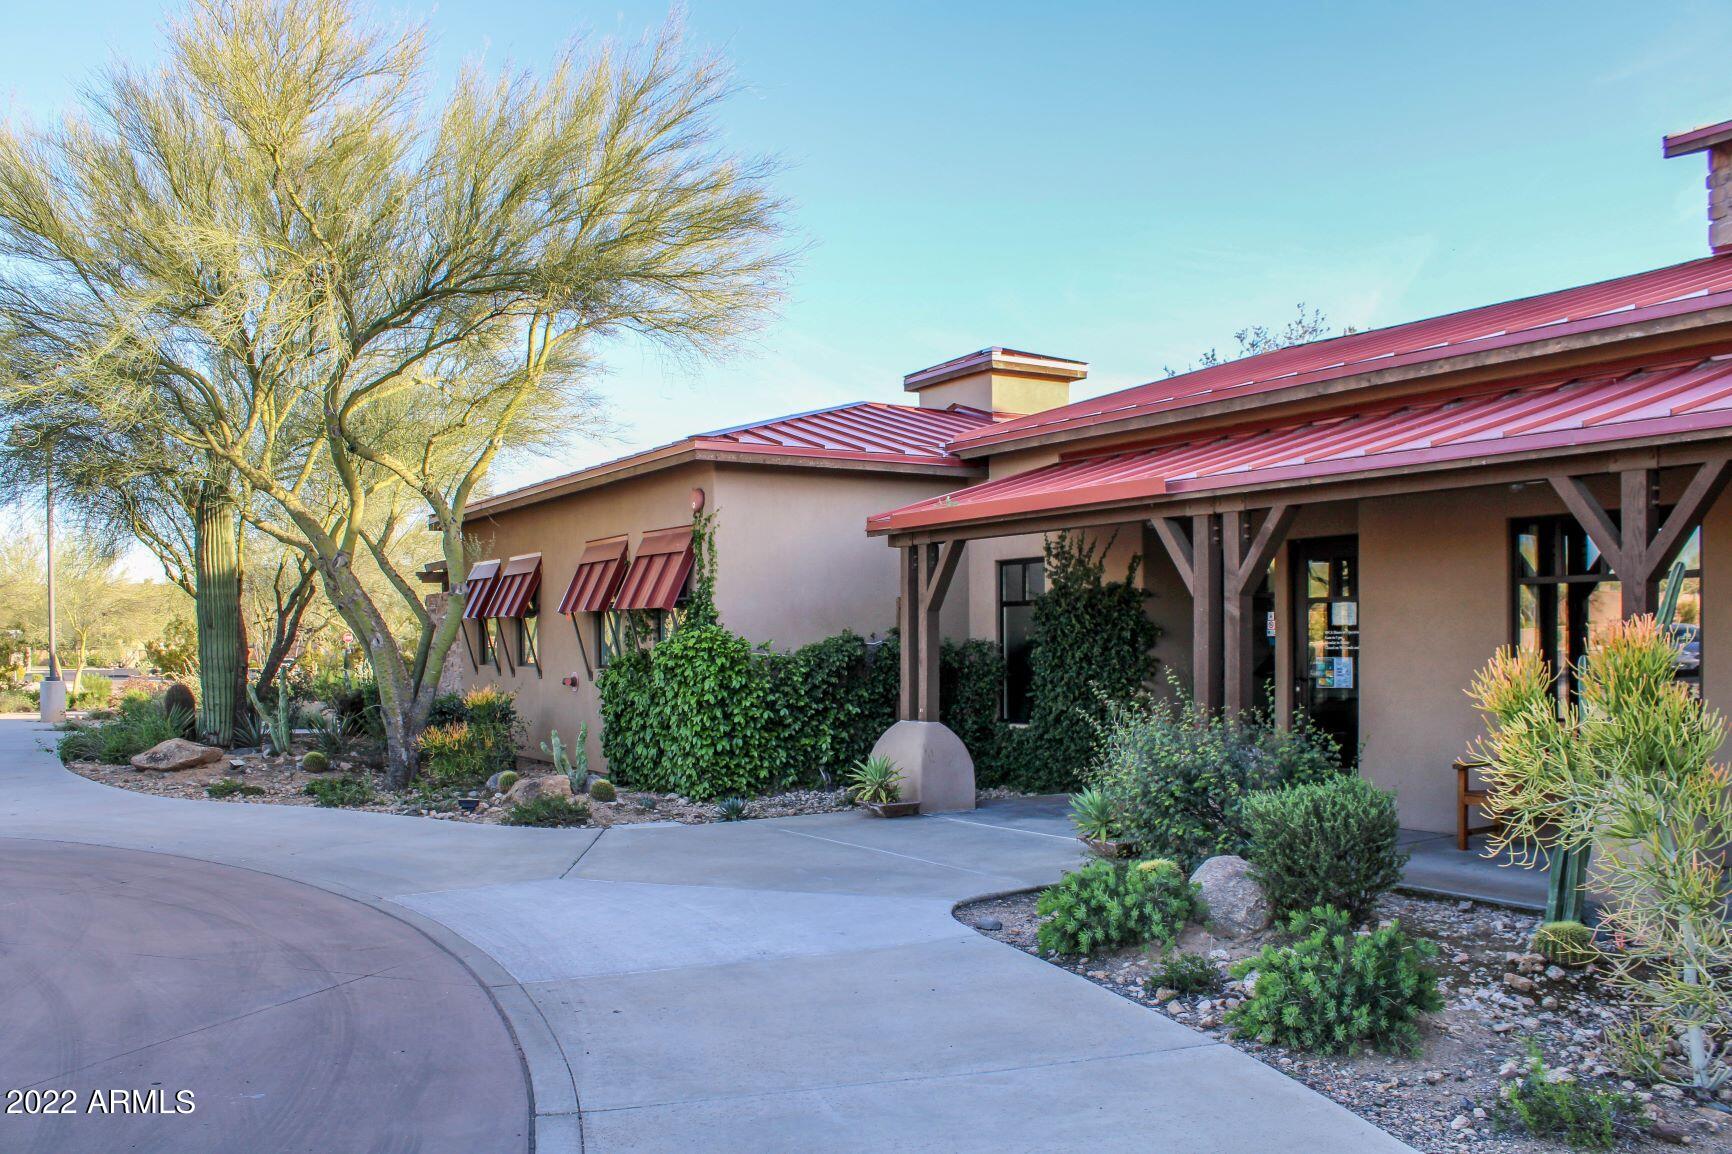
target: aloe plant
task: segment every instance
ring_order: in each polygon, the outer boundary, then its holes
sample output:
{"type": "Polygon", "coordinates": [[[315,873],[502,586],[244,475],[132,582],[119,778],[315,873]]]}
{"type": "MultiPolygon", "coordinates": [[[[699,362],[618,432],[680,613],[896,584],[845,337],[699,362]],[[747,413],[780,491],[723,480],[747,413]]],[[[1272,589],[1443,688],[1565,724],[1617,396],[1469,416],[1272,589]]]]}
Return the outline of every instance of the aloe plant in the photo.
{"type": "Polygon", "coordinates": [[[1071,803],[1071,818],[1081,837],[1093,841],[1102,842],[1114,840],[1119,834],[1119,819],[1117,809],[1105,792],[1096,787],[1079,792],[1073,796],[1071,803]]]}
{"type": "Polygon", "coordinates": [[[893,761],[883,756],[872,756],[860,761],[847,775],[847,785],[856,802],[867,804],[883,804],[899,800],[903,775],[893,761]]]}

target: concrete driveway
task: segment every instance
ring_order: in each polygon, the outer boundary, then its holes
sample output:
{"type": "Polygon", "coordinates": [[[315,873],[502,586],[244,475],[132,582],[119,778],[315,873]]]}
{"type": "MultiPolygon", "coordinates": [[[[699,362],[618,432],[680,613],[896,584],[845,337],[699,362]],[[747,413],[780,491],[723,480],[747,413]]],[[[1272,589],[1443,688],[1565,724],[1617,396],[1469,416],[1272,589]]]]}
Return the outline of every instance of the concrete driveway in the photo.
{"type": "MultiPolygon", "coordinates": [[[[37,746],[49,735],[26,722],[0,722],[0,834],[123,848],[239,866],[349,897],[374,914],[390,913],[434,940],[491,994],[521,1051],[531,1097],[514,1102],[490,1080],[502,1063],[481,1053],[433,1054],[451,1043],[430,1029],[421,1052],[431,1076],[473,1080],[469,1094],[533,1127],[536,1151],[1207,1151],[1376,1152],[1408,1149],[1320,1096],[1240,1053],[955,922],[949,911],[957,900],[1049,882],[1077,856],[1061,809],[1024,804],[985,808],[972,815],[886,822],[845,814],[692,827],[625,827],[610,831],[517,830],[337,811],[170,800],[116,790],[68,774],[37,746]]],[[[374,1146],[334,1115],[313,1130],[329,1149],[433,1150],[408,1140],[374,1146]]],[[[162,1071],[136,1065],[136,1076],[184,1078],[193,1090],[222,1086],[223,1071],[193,1064],[162,1071]]],[[[302,1150],[299,1115],[247,1150],[302,1150]]],[[[381,1094],[373,1104],[384,1117],[413,1118],[418,1101],[381,1094]]],[[[35,1055],[9,1032],[0,1036],[0,1070],[35,1055]]],[[[7,891],[46,885],[40,872],[14,876],[11,856],[0,854],[7,891]]],[[[368,1029],[364,1005],[351,1012],[355,1036],[368,1029]]],[[[136,1001],[151,1005],[157,993],[141,981],[136,1001]]],[[[94,864],[120,884],[119,862],[94,864]]],[[[510,1144],[471,1143],[472,1151],[511,1150],[510,1144]]]]}

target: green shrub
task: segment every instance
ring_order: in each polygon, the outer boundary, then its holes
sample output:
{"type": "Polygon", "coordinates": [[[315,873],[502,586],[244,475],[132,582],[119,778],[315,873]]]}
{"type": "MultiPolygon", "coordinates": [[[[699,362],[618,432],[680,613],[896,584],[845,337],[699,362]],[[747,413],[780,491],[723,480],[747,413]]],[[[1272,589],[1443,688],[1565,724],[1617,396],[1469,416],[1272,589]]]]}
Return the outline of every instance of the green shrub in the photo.
{"type": "Polygon", "coordinates": [[[87,671],[80,675],[76,684],[70,688],[68,707],[84,710],[107,709],[113,700],[113,682],[105,676],[87,671]]]}
{"type": "Polygon", "coordinates": [[[264,788],[229,778],[224,778],[207,785],[205,791],[209,798],[219,799],[235,796],[259,796],[267,792],[264,788]]]}
{"type": "Polygon", "coordinates": [[[123,697],[111,718],[70,730],[58,741],[57,752],[62,761],[87,760],[116,765],[125,764],[133,757],[169,739],[183,736],[190,719],[179,713],[166,713],[158,701],[144,694],[133,692],[123,697]]]}
{"type": "Polygon", "coordinates": [[[523,723],[516,708],[515,696],[491,686],[482,686],[469,691],[463,698],[464,721],[482,749],[486,767],[480,776],[483,780],[492,773],[514,768],[518,749],[526,739],[523,723]]]}
{"type": "Polygon", "coordinates": [[[1242,814],[1250,838],[1246,853],[1253,877],[1264,887],[1277,918],[1320,904],[1344,910],[1357,926],[1371,916],[1376,899],[1399,883],[1409,855],[1398,847],[1398,822],[1394,795],[1355,775],[1340,774],[1321,781],[1250,793],[1243,801],[1242,814]]]}
{"type": "Polygon", "coordinates": [[[518,826],[559,827],[583,825],[589,820],[590,812],[588,803],[559,796],[544,796],[531,801],[514,805],[503,820],[504,824],[518,826]]]}
{"type": "Polygon", "coordinates": [[[1255,972],[1254,992],[1239,1006],[1229,1011],[1226,1019],[1237,1035],[1310,1052],[1355,1053],[1366,1046],[1403,1053],[1417,1047],[1417,1016],[1442,1008],[1436,973],[1429,963],[1437,951],[1431,943],[1409,937],[1396,923],[1356,936],[1347,913],[1323,905],[1291,916],[1289,927],[1298,940],[1287,946],[1267,946],[1257,955],[1237,963],[1230,972],[1241,980],[1255,972]]]}
{"type": "Polygon", "coordinates": [[[1028,727],[1004,732],[990,784],[1001,784],[1037,793],[1074,790],[1095,760],[1102,726],[1109,718],[1111,705],[1135,699],[1156,673],[1152,650],[1159,633],[1143,607],[1149,593],[1136,582],[1141,555],[1133,555],[1124,580],[1106,580],[1104,561],[1112,541],[1091,543],[1082,533],[1061,533],[1047,537],[1045,549],[1046,592],[1034,603],[1031,625],[1031,710],[1028,727]]]}
{"type": "Polygon", "coordinates": [[[34,714],[39,712],[40,702],[37,694],[23,689],[8,687],[0,690],[0,713],[29,713],[34,714]]]}
{"type": "Polygon", "coordinates": [[[370,784],[360,778],[345,776],[344,777],[315,779],[306,783],[302,790],[303,794],[313,797],[320,807],[353,807],[367,805],[375,799],[370,784]]]}
{"type": "Polygon", "coordinates": [[[326,753],[320,750],[311,750],[303,755],[300,762],[300,768],[304,771],[314,773],[320,773],[328,771],[331,765],[330,758],[326,753]]]}
{"type": "Polygon", "coordinates": [[[904,777],[893,761],[883,755],[863,759],[850,772],[847,778],[848,791],[857,803],[876,804],[894,802],[900,799],[900,787],[904,777]]]}
{"type": "Polygon", "coordinates": [[[1531,1068],[1522,1079],[1508,1086],[1493,1115],[1502,1129],[1520,1129],[1540,1139],[1559,1139],[1571,1147],[1604,1150],[1615,1146],[1620,1126],[1632,1130],[1637,1108],[1632,1097],[1613,1091],[1594,1089],[1572,1080],[1554,1081],[1549,1076],[1537,1045],[1530,1041],[1531,1068]]]}
{"type": "Polygon", "coordinates": [[[1586,966],[1599,955],[1593,940],[1593,931],[1579,921],[1546,922],[1537,928],[1532,939],[1532,949],[1557,965],[1572,967],[1586,966]]]}
{"type": "Polygon", "coordinates": [[[1170,860],[1128,864],[1098,860],[1069,873],[1039,896],[1036,911],[1047,919],[1038,927],[1038,942],[1044,951],[1080,955],[1118,946],[1173,940],[1197,908],[1196,889],[1170,860]]]}
{"type": "Polygon", "coordinates": [[[597,676],[601,719],[600,745],[611,777],[640,790],[665,790],[668,784],[662,771],[649,651],[632,649],[615,655],[597,676]]]}
{"type": "Polygon", "coordinates": [[[423,730],[418,740],[421,776],[426,784],[433,789],[466,789],[481,785],[496,769],[491,735],[477,729],[467,722],[459,721],[440,726],[429,726],[423,730]]]}
{"type": "Polygon", "coordinates": [[[1212,994],[1222,987],[1221,971],[1214,961],[1203,955],[1189,952],[1168,953],[1154,968],[1145,985],[1150,992],[1167,987],[1182,995],[1212,994]]]}
{"type": "Polygon", "coordinates": [[[1125,837],[1143,853],[1172,857],[1188,870],[1212,855],[1246,853],[1249,839],[1242,810],[1244,797],[1255,791],[1329,779],[1341,773],[1340,750],[1326,734],[1300,726],[1284,731],[1257,714],[1227,719],[1200,708],[1176,689],[1168,700],[1144,696],[1129,704],[1110,704],[1092,780],[1116,805],[1125,837]]]}
{"type": "Polygon", "coordinates": [[[597,802],[609,803],[617,800],[617,791],[612,782],[604,778],[599,778],[590,784],[588,792],[590,797],[597,802]]]}
{"type": "Polygon", "coordinates": [[[750,644],[720,625],[692,625],[687,623],[652,650],[652,689],[659,727],[660,769],[670,790],[696,800],[761,793],[780,780],[784,760],[777,740],[784,726],[750,644]]]}

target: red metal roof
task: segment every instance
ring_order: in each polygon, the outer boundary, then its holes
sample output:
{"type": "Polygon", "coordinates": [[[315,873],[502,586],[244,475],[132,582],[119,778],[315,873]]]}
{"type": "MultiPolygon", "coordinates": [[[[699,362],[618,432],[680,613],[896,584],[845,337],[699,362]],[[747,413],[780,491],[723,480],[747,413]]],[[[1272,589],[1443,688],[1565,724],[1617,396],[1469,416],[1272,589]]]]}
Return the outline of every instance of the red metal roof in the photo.
{"type": "Polygon", "coordinates": [[[472,502],[466,513],[473,516],[501,506],[512,507],[554,496],[580,485],[604,483],[609,474],[655,466],[656,462],[677,463],[685,453],[701,452],[711,457],[789,458],[789,465],[807,459],[857,463],[860,467],[916,465],[964,474],[975,467],[947,453],[946,444],[968,431],[1010,417],[964,406],[929,408],[873,402],[856,402],[703,433],[472,502]]]}
{"type": "Polygon", "coordinates": [[[572,579],[559,605],[558,612],[567,615],[583,612],[596,613],[604,611],[614,599],[625,573],[628,548],[627,537],[620,536],[587,542],[572,579]]]}
{"type": "Polygon", "coordinates": [[[512,556],[506,563],[493,583],[489,593],[485,616],[492,618],[516,618],[524,616],[540,584],[541,553],[512,556]]]}
{"type": "Polygon", "coordinates": [[[497,558],[476,562],[469,571],[464,588],[466,597],[463,612],[464,620],[479,620],[484,618],[493,583],[497,579],[500,563],[497,558]]]}
{"type": "Polygon", "coordinates": [[[686,525],[645,533],[640,543],[637,556],[632,562],[616,595],[613,608],[621,610],[666,610],[675,608],[693,564],[691,525],[686,525]]]}
{"type": "Polygon", "coordinates": [[[868,519],[868,531],[881,532],[972,522],[993,517],[1059,511],[1215,489],[1325,478],[1542,450],[1732,428],[1732,355],[1643,368],[1614,375],[1563,378],[1518,387],[1387,404],[1284,425],[1247,429],[1105,454],[1068,458],[1048,466],[993,480],[868,519]]]}
{"type": "Polygon", "coordinates": [[[1720,255],[1624,277],[1385,328],[1331,338],[1248,357],[1030,415],[980,427],[956,437],[952,449],[1000,445],[1051,432],[1084,429],[1097,424],[1239,396],[1243,396],[1480,351],[1513,346],[1649,319],[1732,304],[1732,255],[1720,255]]]}

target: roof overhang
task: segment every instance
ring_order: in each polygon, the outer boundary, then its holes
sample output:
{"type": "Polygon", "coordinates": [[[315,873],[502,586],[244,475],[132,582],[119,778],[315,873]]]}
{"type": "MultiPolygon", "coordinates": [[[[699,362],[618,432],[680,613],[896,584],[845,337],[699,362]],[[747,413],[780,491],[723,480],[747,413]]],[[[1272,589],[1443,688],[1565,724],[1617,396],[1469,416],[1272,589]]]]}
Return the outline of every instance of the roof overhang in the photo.
{"type": "Polygon", "coordinates": [[[1008,451],[1157,432],[1182,424],[1204,427],[1229,421],[1253,409],[1275,417],[1356,391],[1379,389],[1393,396],[1520,374],[1558,370],[1605,360],[1607,347],[1620,344],[1619,357],[1641,357],[1732,340],[1732,290],[1547,327],[1538,337],[1534,331],[1484,338],[1451,351],[1425,350],[1389,357],[1373,368],[1350,373],[1322,370],[1201,400],[1184,396],[1165,406],[1145,406],[1118,418],[1109,413],[1082,416],[1026,432],[988,428],[966,440],[951,442],[950,452],[966,460],[1008,451]]]}

